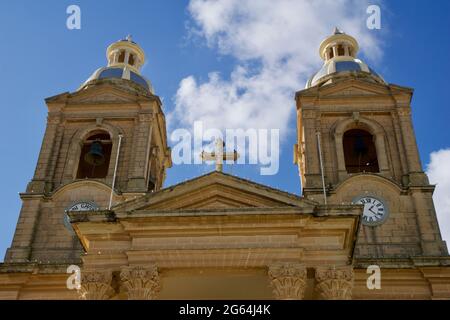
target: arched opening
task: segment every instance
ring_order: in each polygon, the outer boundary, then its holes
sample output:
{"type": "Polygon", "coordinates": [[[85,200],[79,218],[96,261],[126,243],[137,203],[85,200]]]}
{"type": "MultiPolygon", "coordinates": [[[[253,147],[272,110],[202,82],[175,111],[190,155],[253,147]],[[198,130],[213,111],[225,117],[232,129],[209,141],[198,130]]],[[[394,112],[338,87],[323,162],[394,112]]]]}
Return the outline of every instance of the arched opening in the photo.
{"type": "Polygon", "coordinates": [[[342,45],[338,45],[337,50],[338,57],[339,56],[345,56],[345,50],[343,46],[342,45]]]}
{"type": "Polygon", "coordinates": [[[334,57],[334,53],[333,48],[330,48],[329,51],[329,59],[335,58],[334,57]]]}
{"type": "Polygon", "coordinates": [[[96,179],[105,178],[108,173],[110,158],[111,157],[112,143],[109,133],[99,130],[90,133],[83,143],[81,151],[77,173],[77,179],[82,179],[89,178],[96,179]]]}
{"type": "Polygon", "coordinates": [[[123,50],[121,50],[119,55],[118,62],[120,63],[124,63],[125,59],[125,51],[123,50]]]}
{"type": "Polygon", "coordinates": [[[130,54],[128,63],[132,66],[134,65],[135,61],[135,59],[133,54],[130,54]]]}
{"type": "Polygon", "coordinates": [[[350,47],[348,47],[348,49],[349,55],[353,57],[353,49],[350,47]]]}
{"type": "Polygon", "coordinates": [[[374,172],[374,173],[379,172],[379,167],[377,153],[374,141],[374,137],[367,131],[359,129],[352,129],[344,133],[343,140],[343,144],[345,163],[347,173],[374,172]]]}

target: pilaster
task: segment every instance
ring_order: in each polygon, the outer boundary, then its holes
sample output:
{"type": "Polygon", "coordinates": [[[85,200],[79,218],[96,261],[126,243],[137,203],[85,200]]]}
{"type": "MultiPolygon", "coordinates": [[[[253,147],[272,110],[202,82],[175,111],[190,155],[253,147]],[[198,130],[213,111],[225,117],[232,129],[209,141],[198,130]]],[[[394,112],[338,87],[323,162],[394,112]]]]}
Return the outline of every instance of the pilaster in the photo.
{"type": "Polygon", "coordinates": [[[128,192],[145,192],[147,189],[147,185],[146,181],[147,175],[146,171],[148,167],[148,162],[150,154],[151,137],[153,114],[149,113],[139,114],[139,115],[133,138],[133,155],[129,170],[128,192]]]}
{"type": "Polygon", "coordinates": [[[45,133],[38,160],[33,179],[27,186],[27,193],[39,193],[41,194],[50,191],[51,186],[49,181],[52,177],[49,174],[50,167],[52,163],[53,153],[55,147],[58,130],[61,120],[60,114],[52,115],[49,114],[45,133]]]}

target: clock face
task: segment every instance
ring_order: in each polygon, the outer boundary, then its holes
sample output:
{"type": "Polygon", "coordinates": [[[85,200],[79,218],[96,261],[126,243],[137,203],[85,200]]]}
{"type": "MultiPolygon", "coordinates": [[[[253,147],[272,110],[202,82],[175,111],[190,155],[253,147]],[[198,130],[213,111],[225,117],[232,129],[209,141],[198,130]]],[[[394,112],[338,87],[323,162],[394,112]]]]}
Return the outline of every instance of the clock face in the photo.
{"type": "Polygon", "coordinates": [[[91,202],[78,202],[69,207],[66,211],[90,211],[98,209],[98,206],[95,204],[91,202]]]}
{"type": "Polygon", "coordinates": [[[67,214],[68,211],[91,211],[96,210],[99,208],[96,204],[92,202],[82,201],[83,202],[78,202],[73,204],[67,208],[66,207],[65,213],[63,217],[63,222],[65,227],[72,233],[73,233],[73,229],[71,225],[70,220],[67,214]]]}
{"type": "Polygon", "coordinates": [[[353,202],[356,204],[360,204],[364,205],[364,208],[362,217],[362,221],[364,225],[373,226],[380,225],[386,220],[388,213],[387,207],[383,201],[377,198],[370,196],[364,196],[358,198],[353,202]]]}

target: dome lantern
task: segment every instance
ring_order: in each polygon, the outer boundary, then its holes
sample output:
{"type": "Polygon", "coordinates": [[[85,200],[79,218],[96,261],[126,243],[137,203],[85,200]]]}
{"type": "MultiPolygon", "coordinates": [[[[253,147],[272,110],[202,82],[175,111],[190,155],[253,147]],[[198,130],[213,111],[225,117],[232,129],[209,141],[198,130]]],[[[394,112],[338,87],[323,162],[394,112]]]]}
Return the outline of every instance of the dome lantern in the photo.
{"type": "Polygon", "coordinates": [[[153,88],[151,82],[140,74],[140,70],[145,62],[145,54],[142,48],[132,40],[131,36],[127,36],[126,38],[113,43],[106,49],[106,55],[108,63],[106,67],[98,68],[91,76],[88,80],[83,83],[79,90],[99,81],[97,80],[108,79],[118,79],[127,80],[134,85],[138,85],[141,91],[143,88],[147,93],[154,94],[153,88]]]}
{"type": "Polygon", "coordinates": [[[110,45],[107,49],[107,53],[108,67],[127,67],[134,71],[138,73],[140,69],[145,62],[145,56],[144,52],[140,46],[133,42],[131,36],[129,35],[124,39],[116,42],[110,45]]]}
{"type": "Polygon", "coordinates": [[[340,57],[349,58],[355,58],[359,48],[358,42],[352,36],[348,35],[341,31],[336,27],[332,35],[325,39],[321,44],[319,49],[319,53],[322,59],[326,61],[333,59],[339,59],[340,57]]]}
{"type": "Polygon", "coordinates": [[[343,32],[336,27],[331,35],[322,42],[319,49],[320,56],[324,61],[322,68],[307,81],[306,88],[326,85],[344,77],[352,76],[363,77],[371,81],[386,85],[385,80],[366,64],[356,57],[359,50],[359,45],[355,38],[343,32]]]}

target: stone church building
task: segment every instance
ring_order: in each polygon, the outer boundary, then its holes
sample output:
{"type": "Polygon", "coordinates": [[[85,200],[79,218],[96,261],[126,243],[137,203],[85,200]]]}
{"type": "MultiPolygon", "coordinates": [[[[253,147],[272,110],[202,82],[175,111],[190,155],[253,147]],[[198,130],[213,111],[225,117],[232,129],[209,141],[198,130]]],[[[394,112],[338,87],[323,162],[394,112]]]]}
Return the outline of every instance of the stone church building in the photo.
{"type": "Polygon", "coordinates": [[[0,299],[450,299],[450,257],[441,236],[432,199],[434,186],[430,185],[421,165],[411,118],[412,89],[388,83],[366,64],[357,58],[358,44],[354,38],[336,29],[320,46],[319,53],[324,62],[322,67],[295,96],[297,112],[297,141],[293,141],[295,162],[298,167],[303,188],[302,196],[291,194],[228,174],[219,170],[176,185],[163,187],[166,172],[171,166],[171,151],[167,143],[166,122],[161,100],[154,92],[150,82],[139,73],[146,57],[141,47],[129,38],[114,43],[107,48],[108,66],[98,69],[77,91],[63,93],[46,99],[48,110],[47,125],[34,176],[20,196],[23,203],[13,240],[0,267],[0,299]],[[81,283],[74,288],[67,285],[72,275],[80,276],[81,283]],[[73,273],[68,266],[80,269],[73,273]]]}

